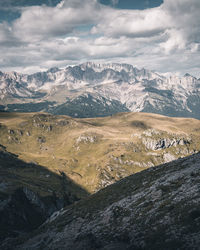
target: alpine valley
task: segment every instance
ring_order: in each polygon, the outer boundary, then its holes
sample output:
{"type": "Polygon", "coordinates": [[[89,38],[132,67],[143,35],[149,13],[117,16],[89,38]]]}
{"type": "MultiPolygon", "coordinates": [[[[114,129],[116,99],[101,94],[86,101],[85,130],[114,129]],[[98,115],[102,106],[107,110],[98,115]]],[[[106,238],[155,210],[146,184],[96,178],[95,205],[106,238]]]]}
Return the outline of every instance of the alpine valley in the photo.
{"type": "Polygon", "coordinates": [[[66,115],[73,117],[95,117],[106,116],[121,112],[126,112],[130,111],[137,112],[148,112],[177,117],[191,117],[200,119],[199,107],[200,105],[200,80],[187,73],[182,77],[173,76],[167,77],[157,73],[144,69],[139,70],[131,65],[114,63],[112,64],[100,64],[88,62],[77,66],[70,66],[64,69],[52,68],[45,72],[40,72],[29,75],[14,72],[10,73],[4,73],[0,72],[0,106],[1,110],[24,112],[31,112],[45,111],[53,114],[66,115]]]}

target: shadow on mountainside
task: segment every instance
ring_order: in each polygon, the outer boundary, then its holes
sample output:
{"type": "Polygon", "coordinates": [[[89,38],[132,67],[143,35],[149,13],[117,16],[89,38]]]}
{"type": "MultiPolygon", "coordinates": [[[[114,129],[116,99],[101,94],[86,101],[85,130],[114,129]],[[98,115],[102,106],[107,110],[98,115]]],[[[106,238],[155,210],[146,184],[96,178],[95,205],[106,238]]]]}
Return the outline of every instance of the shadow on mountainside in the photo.
{"type": "Polygon", "coordinates": [[[52,213],[83,198],[88,196],[88,193],[83,189],[72,181],[69,177],[62,173],[61,175],[51,172],[47,168],[31,163],[27,163],[17,158],[17,156],[6,151],[4,146],[0,145],[0,221],[0,242],[9,237],[16,237],[23,233],[29,232],[41,225],[52,213]]]}
{"type": "Polygon", "coordinates": [[[47,249],[56,250],[74,249],[78,250],[89,249],[99,249],[103,250],[114,249],[137,249],[139,250],[152,249],[156,250],[165,249],[175,250],[180,249],[199,249],[200,237],[200,209],[199,205],[200,195],[199,191],[200,171],[200,152],[191,156],[179,159],[166,164],[151,168],[127,177],[105,188],[65,210],[50,220],[32,234],[18,242],[19,246],[14,249],[23,250],[47,249]]]}

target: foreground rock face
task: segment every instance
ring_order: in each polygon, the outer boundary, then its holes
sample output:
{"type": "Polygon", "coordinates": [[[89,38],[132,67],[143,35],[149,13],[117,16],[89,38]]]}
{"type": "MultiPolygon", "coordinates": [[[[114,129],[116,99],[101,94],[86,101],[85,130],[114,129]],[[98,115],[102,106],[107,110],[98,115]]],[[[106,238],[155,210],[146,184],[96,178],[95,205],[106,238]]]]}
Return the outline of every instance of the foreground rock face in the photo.
{"type": "Polygon", "coordinates": [[[46,199],[41,197],[30,190],[26,188],[19,188],[12,194],[8,196],[3,198],[1,196],[0,207],[1,213],[0,218],[1,228],[0,230],[1,234],[0,241],[6,237],[12,237],[19,236],[20,233],[30,232],[32,230],[36,228],[44,222],[51,214],[57,210],[62,208],[64,204],[64,199],[60,199],[57,197],[50,196],[46,199]]]}
{"type": "Polygon", "coordinates": [[[5,147],[0,145],[0,242],[9,237],[17,237],[22,234],[29,232],[41,225],[44,221],[56,211],[59,210],[65,206],[71,204],[79,199],[77,195],[77,190],[73,190],[73,184],[67,183],[66,178],[55,174],[42,167],[32,163],[26,163],[17,158],[17,156],[6,151],[5,147]]]}
{"type": "Polygon", "coordinates": [[[104,250],[117,249],[199,249],[200,243],[200,158],[200,154],[196,154],[158,167],[152,168],[126,178],[100,191],[89,198],[56,213],[37,231],[25,242],[17,248],[21,250],[50,249],[74,249],[79,250],[88,249],[100,249],[104,250]]]}

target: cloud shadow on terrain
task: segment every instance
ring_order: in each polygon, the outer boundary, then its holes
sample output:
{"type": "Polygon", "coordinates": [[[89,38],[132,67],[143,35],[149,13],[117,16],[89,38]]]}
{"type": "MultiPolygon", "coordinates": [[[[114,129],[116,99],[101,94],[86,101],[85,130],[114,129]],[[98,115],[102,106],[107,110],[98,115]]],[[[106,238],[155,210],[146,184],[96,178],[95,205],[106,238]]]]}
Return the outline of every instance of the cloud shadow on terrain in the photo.
{"type": "Polygon", "coordinates": [[[150,129],[151,127],[146,124],[145,122],[137,120],[133,121],[129,124],[132,126],[132,127],[146,130],[146,129],[150,129]]]}

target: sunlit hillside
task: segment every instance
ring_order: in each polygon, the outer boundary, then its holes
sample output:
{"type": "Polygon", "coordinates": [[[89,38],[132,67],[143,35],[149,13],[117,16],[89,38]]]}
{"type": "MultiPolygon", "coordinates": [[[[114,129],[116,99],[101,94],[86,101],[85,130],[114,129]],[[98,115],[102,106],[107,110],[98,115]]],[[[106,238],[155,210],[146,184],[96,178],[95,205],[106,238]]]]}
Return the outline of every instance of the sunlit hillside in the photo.
{"type": "Polygon", "coordinates": [[[0,144],[6,147],[7,151],[18,155],[18,157],[26,162],[36,164],[43,166],[57,174],[65,173],[69,178],[89,192],[92,193],[122,178],[145,169],[182,157],[198,152],[200,149],[200,120],[181,118],[171,118],[159,115],[143,113],[121,113],[116,115],[103,118],[83,119],[75,119],[65,116],[55,116],[43,113],[8,113],[4,112],[0,114],[0,144]]]}

